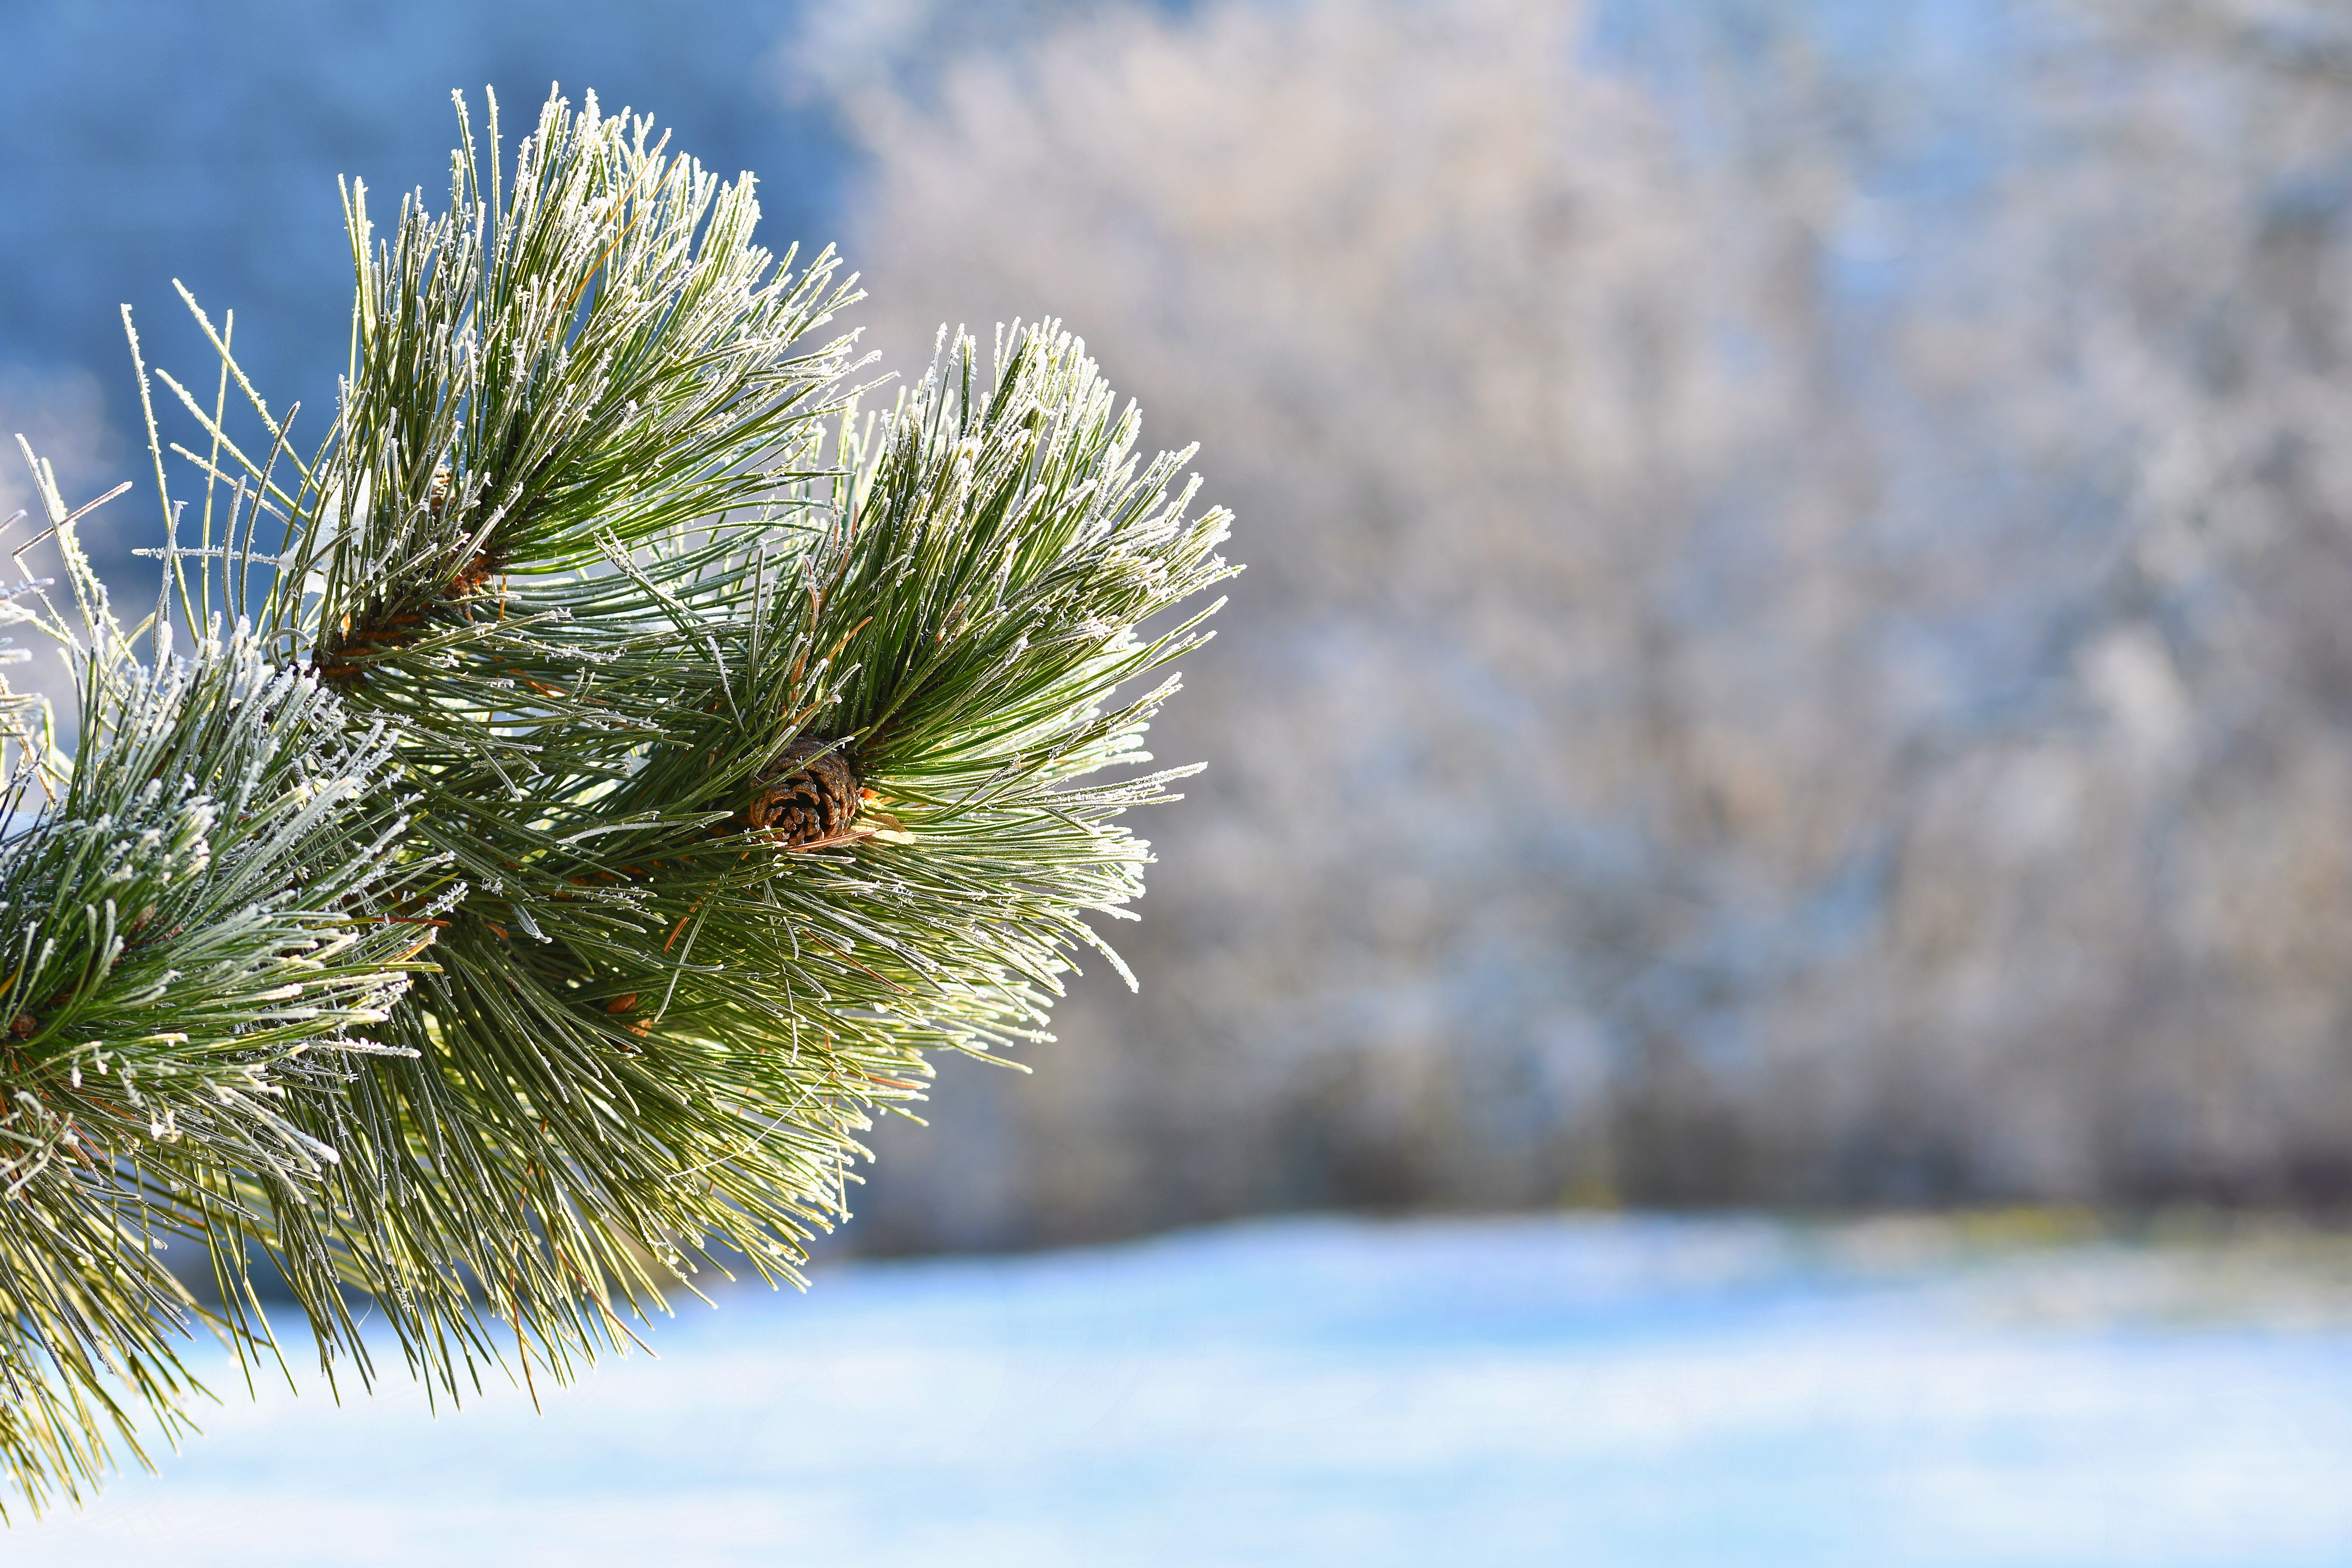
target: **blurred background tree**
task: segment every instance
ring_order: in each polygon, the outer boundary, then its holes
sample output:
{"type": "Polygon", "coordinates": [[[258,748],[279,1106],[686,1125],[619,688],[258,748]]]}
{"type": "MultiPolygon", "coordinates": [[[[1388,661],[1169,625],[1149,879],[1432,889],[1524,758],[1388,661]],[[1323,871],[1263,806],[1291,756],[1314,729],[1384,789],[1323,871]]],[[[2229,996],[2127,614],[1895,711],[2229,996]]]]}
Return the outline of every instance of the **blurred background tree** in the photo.
{"type": "MultiPolygon", "coordinates": [[[[1074,24],[1013,58],[959,62],[928,99],[875,91],[855,100],[875,170],[852,242],[896,308],[877,328],[895,358],[940,318],[987,321],[1054,298],[1146,398],[1202,434],[1232,479],[1259,570],[1182,725],[1217,806],[1171,825],[1141,961],[1160,982],[1136,1005],[1097,992],[1034,1084],[985,1088],[1006,1183],[987,1211],[944,1221],[931,1188],[886,1173],[866,1216],[915,1244],[1084,1234],[1274,1205],[2340,1198],[2352,1166],[2342,684],[2345,535],[2328,423],[2343,418],[2344,203],[2352,128],[2341,19],[2284,8],[1332,3],[1074,24]]],[[[949,1165],[982,1157],[947,1137],[887,1148],[949,1165]]]]}
{"type": "Polygon", "coordinates": [[[270,384],[320,396],[342,352],[339,294],[311,300],[282,279],[340,276],[259,247],[252,216],[327,205],[339,167],[391,188],[433,177],[437,145],[400,143],[453,82],[488,78],[529,102],[553,75],[662,114],[714,165],[762,171],[771,241],[841,237],[876,294],[868,340],[894,368],[922,363],[939,323],[1061,313],[1163,428],[1198,434],[1255,565],[1159,749],[1213,765],[1155,836],[1163,862],[1129,952],[1145,990],[1081,989],[1027,1078],[948,1070],[931,1125],[885,1137],[852,1243],[887,1248],[1027,1245],[1281,1207],[2033,1200],[2336,1202],[2352,1191],[2352,643],[2346,633],[2347,202],[2352,199],[2352,25],[2336,7],[2253,0],[1239,0],[1123,9],[1052,3],[691,8],[668,17],[427,5],[381,24],[250,3],[171,27],[13,15],[0,281],[0,409],[108,476],[125,468],[111,306],[159,297],[185,232],[212,239],[200,295],[239,309],[270,384]]]}

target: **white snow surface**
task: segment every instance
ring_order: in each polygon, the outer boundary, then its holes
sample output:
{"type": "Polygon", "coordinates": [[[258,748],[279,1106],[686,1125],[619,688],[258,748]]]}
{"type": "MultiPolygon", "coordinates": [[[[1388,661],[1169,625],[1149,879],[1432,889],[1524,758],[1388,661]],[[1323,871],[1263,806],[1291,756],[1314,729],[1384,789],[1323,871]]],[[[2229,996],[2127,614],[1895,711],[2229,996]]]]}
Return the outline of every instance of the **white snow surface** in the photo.
{"type": "Polygon", "coordinates": [[[500,1564],[1093,1565],[2337,1565],[2352,1563],[2352,1320],[2339,1284],[2242,1300],[2211,1290],[2208,1263],[2109,1243],[1991,1254],[1927,1244],[1901,1226],[1812,1229],[1759,1220],[1544,1219],[1395,1223],[1286,1220],[1055,1255],[827,1266],[806,1296],[737,1289],[650,1335],[658,1361],[637,1354],[531,1400],[505,1384],[437,1420],[405,1384],[335,1405],[314,1382],[247,1402],[231,1367],[214,1367],[225,1402],[161,1475],[124,1475],[87,1512],[19,1523],[0,1538],[0,1561],[20,1565],[500,1564]]]}

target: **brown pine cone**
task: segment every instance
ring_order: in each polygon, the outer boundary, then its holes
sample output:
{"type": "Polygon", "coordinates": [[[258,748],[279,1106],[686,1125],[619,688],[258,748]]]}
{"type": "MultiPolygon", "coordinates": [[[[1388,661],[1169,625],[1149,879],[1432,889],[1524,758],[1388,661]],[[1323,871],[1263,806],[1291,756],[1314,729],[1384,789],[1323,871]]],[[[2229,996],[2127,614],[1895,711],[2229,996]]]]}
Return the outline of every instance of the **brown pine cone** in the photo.
{"type": "Polygon", "coordinates": [[[745,816],[753,828],[774,832],[789,846],[801,846],[835,837],[849,829],[861,806],[861,780],[841,744],[825,740],[805,739],[794,742],[762,772],[745,816]]]}

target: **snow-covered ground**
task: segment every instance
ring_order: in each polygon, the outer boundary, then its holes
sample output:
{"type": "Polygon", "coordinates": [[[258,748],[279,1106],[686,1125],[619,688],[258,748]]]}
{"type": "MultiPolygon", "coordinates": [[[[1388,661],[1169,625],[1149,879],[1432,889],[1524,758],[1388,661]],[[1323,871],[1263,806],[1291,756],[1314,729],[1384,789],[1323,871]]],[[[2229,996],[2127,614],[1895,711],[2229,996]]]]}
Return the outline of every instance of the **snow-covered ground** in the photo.
{"type": "Polygon", "coordinates": [[[1892,1224],[1808,1229],[1757,1221],[1539,1220],[1398,1224],[1283,1221],[1055,1256],[830,1267],[807,1297],[738,1291],[662,1329],[654,1348],[531,1404],[506,1387],[437,1421],[405,1387],[336,1407],[317,1390],[226,1404],[160,1477],[126,1475],[88,1513],[19,1525],[0,1540],[0,1561],[35,1565],[695,1563],[982,1565],[1669,1565],[2352,1564],[2352,1287],[2299,1252],[2081,1244],[2021,1249],[1970,1247],[1949,1228],[1892,1224]]]}

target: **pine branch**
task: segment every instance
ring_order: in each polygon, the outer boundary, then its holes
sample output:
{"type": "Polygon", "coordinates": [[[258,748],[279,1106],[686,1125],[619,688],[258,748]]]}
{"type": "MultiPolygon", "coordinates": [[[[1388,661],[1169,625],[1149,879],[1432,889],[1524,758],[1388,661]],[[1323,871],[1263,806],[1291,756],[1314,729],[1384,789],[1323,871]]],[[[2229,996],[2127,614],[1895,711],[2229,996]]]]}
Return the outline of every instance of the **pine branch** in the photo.
{"type": "Polygon", "coordinates": [[[0,1457],[36,1506],[54,1492],[76,1499],[106,1466],[108,1426],[139,1455],[132,1411],[144,1405],[167,1437],[185,1426],[181,1406],[195,1390],[169,1342],[196,1317],[195,1302],[155,1254],[166,1237],[213,1247],[228,1310],[214,1325],[240,1345],[266,1339],[247,1318],[246,1245],[267,1223],[236,1188],[266,1183],[284,1203],[314,1202],[337,1151],[305,1130],[305,1102],[336,1099],[361,1056],[391,1049],[354,1032],[386,1022],[430,934],[381,916],[399,887],[407,825],[384,784],[392,750],[379,731],[361,731],[317,684],[268,663],[249,635],[205,642],[181,660],[162,637],[152,668],[134,660],[68,529],[63,540],[83,634],[36,587],[32,623],[69,647],[82,679],[79,754],[37,753],[18,769],[5,802],[17,830],[0,855],[0,1457]]]}
{"type": "MultiPolygon", "coordinates": [[[[20,1119],[37,1212],[81,1215],[72,1249],[11,1241],[65,1293],[17,1303],[18,1327],[113,1365],[168,1429],[188,1391],[163,1334],[193,1309],[147,1254],[90,1241],[103,1224],[203,1235],[216,1258],[233,1342],[266,1344],[246,1259],[265,1257],[294,1290],[326,1363],[373,1375],[347,1292],[365,1291],[420,1377],[451,1398],[509,1352],[560,1377],[634,1337],[626,1323],[739,1256],[771,1279],[794,1279],[809,1237],[848,1217],[845,1186],[874,1113],[923,1098],[936,1049],[992,1057],[1040,1036],[1080,947],[1118,962],[1086,917],[1126,915],[1150,855],[1115,819],[1190,769],[1087,784],[1100,769],[1144,764],[1143,731],[1175,683],[1139,684],[1200,639],[1204,610],[1148,637],[1138,631],[1223,578],[1224,513],[1194,514],[1184,452],[1141,459],[1136,411],[1119,407],[1076,339],[1050,325],[1000,333],[991,362],[961,336],[885,414],[860,416],[849,339],[821,334],[851,296],[828,254],[799,272],[751,242],[757,203],[591,100],[578,116],[551,100],[503,184],[494,104],[488,161],[460,146],[446,214],[410,199],[379,243],[357,184],[346,196],[358,279],[351,364],[330,435],[305,458],[192,300],[222,364],[213,405],[154,373],[205,434],[200,540],[184,548],[168,488],[165,605],[126,637],[53,504],[80,623],[32,589],[25,614],[76,651],[85,714],[76,759],[20,725],[18,788],[56,787],[61,801],[0,851],[16,950],[42,955],[15,995],[44,998],[0,1078],[35,1095],[20,1119]],[[110,1064],[92,1108],[64,1098],[77,1049],[110,1064]],[[263,983],[301,964],[299,1007],[269,1013],[263,983]],[[226,403],[233,381],[262,434],[246,439],[226,403]],[[192,658],[171,657],[174,624],[197,636],[192,658]],[[135,1060],[125,1031],[164,1018],[135,1060]]],[[[95,1476],[106,1379],[57,1355],[0,1443],[34,1494],[95,1476]]]]}

